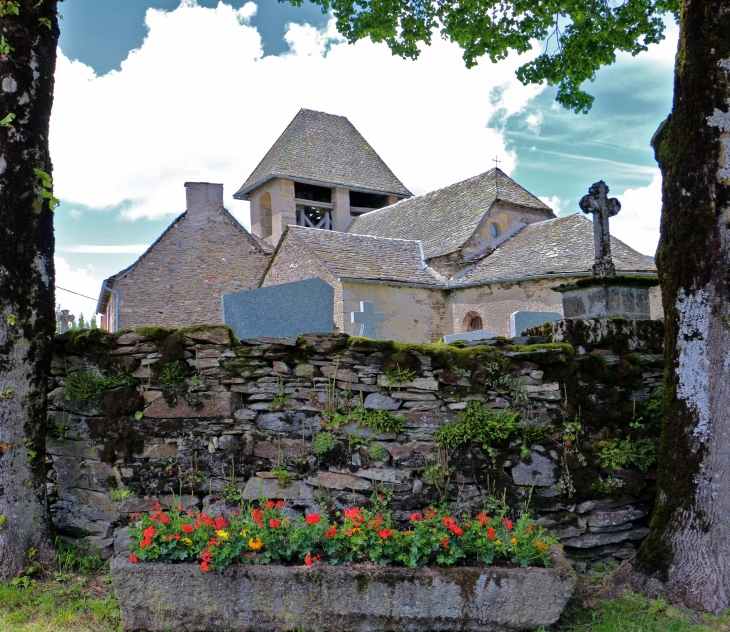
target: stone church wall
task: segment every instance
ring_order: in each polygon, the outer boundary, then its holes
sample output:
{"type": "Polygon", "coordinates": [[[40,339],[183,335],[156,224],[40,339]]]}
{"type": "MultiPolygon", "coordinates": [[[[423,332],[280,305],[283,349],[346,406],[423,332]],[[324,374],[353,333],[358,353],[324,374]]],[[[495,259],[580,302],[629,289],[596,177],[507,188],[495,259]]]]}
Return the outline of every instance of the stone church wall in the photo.
{"type": "Polygon", "coordinates": [[[391,285],[372,283],[360,283],[353,281],[343,281],[342,286],[343,298],[342,317],[344,324],[344,331],[353,335],[360,332],[357,324],[351,324],[351,314],[360,310],[360,301],[373,301],[374,311],[383,313],[384,317],[383,321],[375,325],[378,337],[385,340],[396,340],[416,343],[435,342],[452,332],[452,322],[447,303],[447,295],[446,291],[400,285],[391,285]]]}
{"type": "MultiPolygon", "coordinates": [[[[118,335],[96,330],[56,335],[49,396],[48,483],[53,521],[60,536],[108,556],[123,547],[129,513],[147,510],[155,499],[170,504],[177,493],[185,506],[232,510],[242,499],[285,498],[293,514],[308,510],[333,511],[367,501],[374,489],[391,488],[395,518],[406,521],[411,511],[446,501],[457,511],[485,508],[492,513],[504,498],[514,509],[528,505],[541,523],[559,535],[571,555],[580,558],[628,557],[646,533],[656,477],[650,453],[659,431],[656,394],[661,386],[661,321],[561,321],[536,331],[545,338],[496,340],[489,346],[414,345],[314,333],[300,338],[237,343],[225,326],[168,330],[151,327],[118,335]],[[472,400],[495,412],[519,412],[519,428],[485,446],[482,439],[447,448],[437,445],[439,429],[469,414],[472,400]],[[359,423],[375,410],[389,410],[398,416],[400,429],[378,431],[359,423]],[[599,457],[609,446],[627,459],[610,464],[599,457]],[[312,445],[317,435],[330,440],[328,449],[319,453],[312,445]],[[288,471],[291,485],[280,487],[275,469],[288,471]]],[[[495,428],[503,425],[505,416],[491,418],[495,428]]]]}
{"type": "MultiPolygon", "coordinates": [[[[245,235],[244,230],[223,207],[222,185],[209,185],[205,183],[190,183],[203,187],[203,192],[212,187],[219,187],[220,193],[214,190],[211,203],[200,203],[189,184],[187,211],[161,237],[126,276],[114,280],[113,287],[120,295],[118,329],[126,329],[149,325],[176,327],[198,323],[222,323],[221,295],[225,293],[247,290],[257,286],[270,257],[245,235]]],[[[113,312],[113,297],[109,309],[113,312]]]]}

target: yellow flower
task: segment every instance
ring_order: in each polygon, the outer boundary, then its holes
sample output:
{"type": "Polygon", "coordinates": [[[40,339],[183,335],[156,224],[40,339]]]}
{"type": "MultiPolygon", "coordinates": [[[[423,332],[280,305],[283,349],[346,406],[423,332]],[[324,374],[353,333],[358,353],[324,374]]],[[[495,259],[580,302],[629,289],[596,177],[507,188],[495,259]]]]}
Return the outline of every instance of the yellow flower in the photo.
{"type": "Polygon", "coordinates": [[[249,532],[248,530],[242,530],[240,533],[241,536],[245,538],[246,537],[248,536],[249,532]]]}
{"type": "Polygon", "coordinates": [[[502,545],[501,540],[497,539],[496,541],[495,539],[495,545],[502,545]]]}
{"type": "Polygon", "coordinates": [[[263,547],[263,543],[261,539],[257,537],[249,539],[248,544],[250,548],[251,549],[255,551],[259,550],[263,547]]]}
{"type": "Polygon", "coordinates": [[[512,544],[515,545],[517,544],[517,540],[514,536],[511,540],[512,544]]]}
{"type": "Polygon", "coordinates": [[[181,539],[181,542],[188,546],[192,546],[192,540],[189,538],[186,537],[181,539]]]}
{"type": "Polygon", "coordinates": [[[223,540],[229,540],[230,536],[229,533],[224,530],[216,530],[216,535],[223,540]]]}

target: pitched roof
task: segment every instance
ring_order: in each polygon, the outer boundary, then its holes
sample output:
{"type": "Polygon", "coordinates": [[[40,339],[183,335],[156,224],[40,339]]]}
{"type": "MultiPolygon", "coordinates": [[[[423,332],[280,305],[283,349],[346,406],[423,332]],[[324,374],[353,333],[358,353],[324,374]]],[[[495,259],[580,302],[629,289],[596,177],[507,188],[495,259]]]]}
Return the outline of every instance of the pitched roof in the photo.
{"type": "Polygon", "coordinates": [[[353,221],[348,229],[349,233],[383,236],[422,241],[426,259],[457,251],[472,236],[478,225],[493,203],[498,200],[552,214],[551,208],[531,194],[499,169],[495,168],[471,178],[446,187],[360,216],[353,221]]]}
{"type": "MultiPolygon", "coordinates": [[[[585,216],[579,213],[564,217],[531,224],[525,227],[503,243],[491,254],[482,259],[465,274],[450,281],[450,288],[468,284],[485,283],[513,278],[582,272],[590,272],[594,262],[594,247],[592,222],[585,216]]],[[[656,267],[653,259],[634,250],[612,235],[611,244],[613,261],[618,271],[646,272],[655,273],[656,267]]]]}
{"type": "MultiPolygon", "coordinates": [[[[438,286],[446,281],[430,269],[425,267],[420,242],[349,234],[341,232],[293,226],[289,225],[285,236],[298,240],[308,247],[337,278],[365,279],[395,282],[424,284],[438,286]]],[[[284,235],[277,249],[284,243],[284,235]]],[[[276,266],[275,257],[270,266],[276,266]]]]}
{"type": "Polygon", "coordinates": [[[234,194],[234,198],[245,199],[251,190],[271,179],[278,177],[303,181],[315,184],[337,185],[354,190],[410,197],[412,193],[405,187],[346,117],[305,109],[301,109],[239,190],[234,194]]]}
{"type": "MultiPolygon", "coordinates": [[[[102,282],[102,286],[97,303],[96,313],[105,313],[111,291],[109,288],[113,289],[115,280],[123,278],[133,271],[140,262],[147,256],[172,228],[178,224],[182,219],[186,217],[187,211],[185,211],[175,219],[139,257],[136,261],[126,268],[106,279],[102,282]]],[[[270,253],[274,250],[268,243],[246,230],[230,213],[226,208],[220,210],[226,218],[232,222],[233,226],[247,238],[263,253],[270,253]]]]}

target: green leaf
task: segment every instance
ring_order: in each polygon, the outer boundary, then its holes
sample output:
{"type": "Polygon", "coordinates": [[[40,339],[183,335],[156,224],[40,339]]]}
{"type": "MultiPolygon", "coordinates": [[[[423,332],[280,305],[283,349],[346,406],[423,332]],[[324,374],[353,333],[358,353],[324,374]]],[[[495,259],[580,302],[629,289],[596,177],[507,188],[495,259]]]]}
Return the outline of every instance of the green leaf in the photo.
{"type": "Polygon", "coordinates": [[[52,29],[52,25],[50,20],[47,18],[38,18],[38,20],[42,25],[46,26],[49,30],[52,29]]]}
{"type": "Polygon", "coordinates": [[[16,117],[17,116],[13,113],[9,113],[9,114],[4,117],[4,118],[0,120],[0,126],[2,126],[6,127],[10,129],[14,129],[14,127],[11,123],[16,117]]]}
{"type": "Polygon", "coordinates": [[[7,516],[3,514],[1,515],[0,516],[0,527],[6,522],[7,518],[7,516]]]}
{"type": "Polygon", "coordinates": [[[19,3],[14,0],[0,0],[0,18],[1,18],[7,15],[19,15],[19,3]]]}
{"type": "Polygon", "coordinates": [[[136,420],[140,420],[142,419],[144,414],[143,411],[137,411],[134,416],[136,420]]]}
{"type": "Polygon", "coordinates": [[[13,314],[11,314],[6,317],[6,323],[11,326],[15,325],[17,321],[17,317],[13,314]]]}

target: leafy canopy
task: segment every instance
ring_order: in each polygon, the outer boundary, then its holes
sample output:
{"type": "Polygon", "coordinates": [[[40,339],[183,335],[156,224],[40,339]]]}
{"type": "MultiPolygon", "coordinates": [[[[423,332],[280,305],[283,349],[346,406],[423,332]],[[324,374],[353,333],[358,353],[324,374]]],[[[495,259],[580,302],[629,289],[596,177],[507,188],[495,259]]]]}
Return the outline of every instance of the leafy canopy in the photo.
{"type": "MultiPolygon", "coordinates": [[[[368,37],[375,42],[386,42],[393,54],[412,59],[418,58],[420,42],[428,44],[437,29],[443,38],[459,44],[463,51],[463,58],[468,68],[476,65],[479,58],[487,54],[493,63],[503,59],[512,51],[522,53],[530,51],[534,42],[539,41],[542,52],[517,70],[517,77],[524,84],[558,85],[556,100],[566,108],[585,113],[591,108],[594,98],[579,87],[585,80],[594,81],[598,69],[615,61],[617,50],[636,55],[664,38],[663,13],[679,14],[679,0],[335,0],[311,0],[326,12],[332,10],[337,21],[337,29],[350,43],[368,37]]],[[[305,0],[288,0],[292,5],[301,6],[305,0]]]]}

